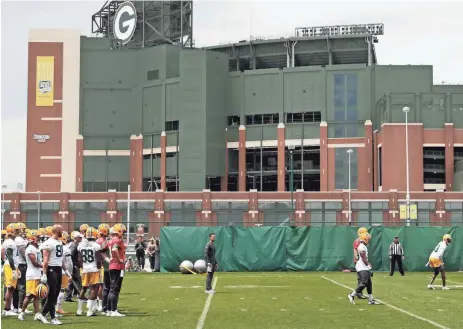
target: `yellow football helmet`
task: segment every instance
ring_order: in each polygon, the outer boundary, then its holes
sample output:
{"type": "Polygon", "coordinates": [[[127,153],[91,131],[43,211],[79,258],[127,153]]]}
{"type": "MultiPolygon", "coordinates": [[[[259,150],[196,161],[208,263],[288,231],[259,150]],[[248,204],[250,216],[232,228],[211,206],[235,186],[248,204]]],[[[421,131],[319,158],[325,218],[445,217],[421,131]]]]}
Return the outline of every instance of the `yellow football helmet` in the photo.
{"type": "Polygon", "coordinates": [[[99,234],[101,234],[105,236],[107,236],[109,234],[110,226],[108,224],[104,223],[103,223],[98,226],[98,230],[99,234]]]}
{"type": "Polygon", "coordinates": [[[82,234],[86,234],[85,233],[90,226],[87,224],[82,224],[79,229],[82,234]]]}
{"type": "Polygon", "coordinates": [[[451,235],[449,234],[445,234],[443,237],[443,241],[448,242],[446,243],[451,243],[452,241],[451,235]]]}
{"type": "Polygon", "coordinates": [[[53,227],[52,226],[48,226],[45,228],[45,232],[46,234],[44,235],[51,237],[53,234],[52,229],[53,231],[53,227]]]}
{"type": "Polygon", "coordinates": [[[360,227],[357,232],[358,236],[360,236],[362,234],[368,233],[368,230],[364,227],[360,227]]]}
{"type": "Polygon", "coordinates": [[[127,229],[125,225],[121,223],[117,225],[121,225],[120,226],[124,232],[124,233],[127,232],[127,229]]]}
{"type": "Polygon", "coordinates": [[[69,236],[68,232],[64,231],[63,230],[62,235],[60,239],[63,243],[67,243],[69,238],[69,236]]]}
{"type": "Polygon", "coordinates": [[[369,243],[371,238],[370,234],[366,233],[362,234],[359,237],[359,239],[367,244],[369,243]]]}
{"type": "Polygon", "coordinates": [[[37,230],[29,230],[29,232],[27,232],[26,237],[27,240],[32,242],[36,242],[39,236],[39,235],[37,230]]]}
{"type": "Polygon", "coordinates": [[[87,239],[96,238],[98,236],[98,232],[95,228],[91,227],[88,227],[86,231],[86,235],[85,235],[87,239]]]}
{"type": "Polygon", "coordinates": [[[47,234],[46,230],[44,229],[46,228],[40,228],[36,231],[38,231],[38,236],[46,236],[47,234]]]}
{"type": "Polygon", "coordinates": [[[112,233],[118,235],[120,237],[122,237],[124,233],[124,230],[122,226],[121,225],[123,224],[115,224],[112,229],[112,233]]]}

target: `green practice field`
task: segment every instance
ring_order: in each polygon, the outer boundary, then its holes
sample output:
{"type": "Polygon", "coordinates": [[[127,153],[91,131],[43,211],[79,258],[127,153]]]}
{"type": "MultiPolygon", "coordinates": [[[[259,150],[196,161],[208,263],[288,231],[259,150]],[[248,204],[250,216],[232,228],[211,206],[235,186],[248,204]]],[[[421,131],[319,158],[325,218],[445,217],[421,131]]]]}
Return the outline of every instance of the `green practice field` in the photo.
{"type": "MultiPolygon", "coordinates": [[[[377,272],[373,278],[374,297],[383,305],[367,305],[367,300],[356,300],[356,305],[350,305],[346,295],[352,291],[348,287],[356,287],[356,274],[328,272],[217,273],[215,281],[217,294],[210,296],[204,293],[205,275],[158,274],[148,273],[128,273],[124,279],[119,306],[121,312],[128,315],[124,318],[120,318],[75,316],[76,303],[65,303],[64,308],[69,314],[62,318],[63,328],[110,328],[123,326],[127,328],[175,328],[190,329],[263,328],[267,329],[300,328],[409,328],[413,329],[440,328],[463,328],[463,273],[448,273],[448,286],[453,290],[447,291],[426,289],[430,273],[407,273],[406,278],[397,273],[391,278],[387,273],[377,272]]],[[[46,325],[32,320],[33,316],[29,314],[23,323],[14,317],[2,317],[2,328],[26,329],[41,328],[46,325]]],[[[435,284],[440,286],[441,280],[437,279],[435,284]]]]}

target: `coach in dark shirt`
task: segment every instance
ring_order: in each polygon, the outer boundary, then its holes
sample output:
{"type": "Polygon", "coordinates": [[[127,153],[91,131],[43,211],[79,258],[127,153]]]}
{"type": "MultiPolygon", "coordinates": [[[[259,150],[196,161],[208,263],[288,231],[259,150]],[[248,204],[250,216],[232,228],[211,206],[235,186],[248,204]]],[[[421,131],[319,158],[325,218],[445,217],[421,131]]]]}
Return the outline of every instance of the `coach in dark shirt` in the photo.
{"type": "Polygon", "coordinates": [[[80,233],[76,233],[74,237],[74,241],[70,245],[71,259],[73,264],[73,268],[71,272],[72,274],[72,278],[69,282],[67,290],[67,295],[65,301],[69,302],[73,302],[72,297],[73,291],[76,290],[78,294],[82,288],[82,282],[80,272],[80,268],[82,264],[80,264],[81,260],[79,256],[78,246],[81,242],[83,237],[80,233]]]}
{"type": "Polygon", "coordinates": [[[402,261],[404,258],[404,251],[402,246],[400,242],[399,243],[399,238],[400,237],[396,236],[391,244],[389,248],[390,268],[390,276],[393,276],[395,269],[395,263],[397,262],[399,270],[399,271],[403,277],[404,276],[404,272],[403,268],[402,261]]]}
{"type": "Polygon", "coordinates": [[[216,292],[212,289],[212,281],[215,270],[218,268],[218,264],[216,258],[216,251],[214,243],[216,238],[215,233],[211,233],[210,235],[209,233],[209,241],[206,245],[204,252],[204,254],[206,265],[207,274],[206,281],[206,293],[212,293],[216,292]]]}

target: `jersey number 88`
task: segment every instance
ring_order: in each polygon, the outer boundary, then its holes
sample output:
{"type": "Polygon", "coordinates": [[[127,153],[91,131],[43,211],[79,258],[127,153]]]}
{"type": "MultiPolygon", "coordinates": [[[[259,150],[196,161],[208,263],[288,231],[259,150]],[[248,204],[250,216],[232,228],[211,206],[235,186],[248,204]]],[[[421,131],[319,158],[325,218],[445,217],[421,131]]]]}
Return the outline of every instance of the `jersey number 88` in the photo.
{"type": "Polygon", "coordinates": [[[82,254],[83,262],[86,263],[90,263],[95,261],[94,253],[93,250],[88,249],[84,249],[82,250],[82,254]]]}

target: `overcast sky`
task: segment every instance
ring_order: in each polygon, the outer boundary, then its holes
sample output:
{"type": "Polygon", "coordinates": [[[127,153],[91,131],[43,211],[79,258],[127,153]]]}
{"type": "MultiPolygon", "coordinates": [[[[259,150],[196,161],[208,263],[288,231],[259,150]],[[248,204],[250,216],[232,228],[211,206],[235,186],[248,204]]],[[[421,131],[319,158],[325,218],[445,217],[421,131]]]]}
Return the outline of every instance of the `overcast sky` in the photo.
{"type": "MultiPolygon", "coordinates": [[[[194,3],[194,36],[196,47],[249,39],[249,35],[270,37],[293,36],[295,27],[346,24],[376,23],[381,22],[385,24],[385,35],[379,37],[380,42],[376,45],[378,64],[430,64],[434,66],[434,83],[440,83],[444,81],[455,84],[463,84],[463,48],[462,25],[463,1],[437,1],[433,2],[419,1],[394,1],[382,2],[372,0],[361,2],[339,1],[335,2],[323,1],[303,1],[299,2],[285,1],[227,1],[223,0],[207,1],[200,0],[194,3]]],[[[1,164],[1,180],[11,188],[25,181],[26,113],[27,71],[27,48],[28,30],[36,28],[72,28],[81,30],[83,34],[90,35],[91,27],[91,17],[106,1],[2,1],[1,6],[1,164]]]]}

